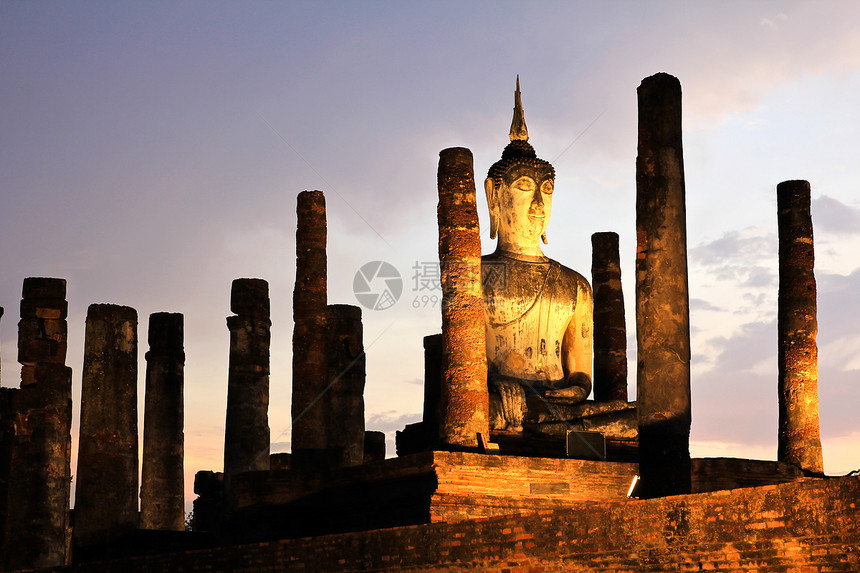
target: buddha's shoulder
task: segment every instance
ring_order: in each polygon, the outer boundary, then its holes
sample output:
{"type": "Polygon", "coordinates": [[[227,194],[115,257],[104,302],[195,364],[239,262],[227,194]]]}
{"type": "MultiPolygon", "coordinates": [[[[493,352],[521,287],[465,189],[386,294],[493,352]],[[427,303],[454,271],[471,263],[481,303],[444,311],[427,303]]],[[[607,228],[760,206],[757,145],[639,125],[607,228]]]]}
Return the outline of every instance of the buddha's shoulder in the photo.
{"type": "Polygon", "coordinates": [[[570,288],[585,289],[591,296],[592,292],[592,288],[588,280],[578,272],[570,268],[555,261],[550,261],[559,267],[559,272],[557,281],[562,288],[570,288]]]}

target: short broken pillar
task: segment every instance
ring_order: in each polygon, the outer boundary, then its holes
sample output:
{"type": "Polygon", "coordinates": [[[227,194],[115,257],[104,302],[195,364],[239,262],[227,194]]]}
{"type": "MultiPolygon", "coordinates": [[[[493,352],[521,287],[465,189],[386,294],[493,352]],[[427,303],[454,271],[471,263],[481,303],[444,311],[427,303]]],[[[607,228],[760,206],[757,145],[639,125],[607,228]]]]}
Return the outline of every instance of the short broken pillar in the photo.
{"type": "Polygon", "coordinates": [[[324,469],[329,465],[326,427],[332,421],[326,418],[326,394],[329,382],[329,373],[326,326],[327,298],[326,215],[325,199],[322,191],[303,191],[297,197],[296,275],[293,299],[293,378],[291,411],[292,423],[292,464],[294,468],[309,469],[324,469]]]}
{"type": "Polygon", "coordinates": [[[363,463],[371,463],[385,460],[386,448],[386,437],[384,432],[378,431],[366,431],[364,442],[364,454],[363,463]]]}
{"type": "Polygon", "coordinates": [[[185,355],[183,345],[183,315],[176,313],[154,313],[149,316],[148,336],[149,350],[145,356],[147,362],[145,388],[145,402],[141,490],[140,529],[183,531],[185,526],[184,511],[184,412],[183,395],[185,355]]]}
{"type": "Polygon", "coordinates": [[[326,395],[329,410],[327,429],[331,468],[361,465],[364,459],[365,419],[364,393],[366,372],[366,361],[363,345],[363,332],[360,307],[351,305],[328,305],[326,326],[328,337],[330,387],[326,395]]]}
{"type": "Polygon", "coordinates": [[[627,340],[624,303],[621,281],[621,273],[619,251],[619,235],[613,232],[602,232],[592,234],[592,284],[594,295],[594,401],[627,400],[627,340]]]}
{"type": "Polygon", "coordinates": [[[269,470],[270,430],[268,422],[270,360],[270,305],[267,281],[261,279],[243,278],[233,280],[231,292],[231,310],[236,315],[227,318],[227,323],[230,333],[230,350],[224,452],[224,476],[228,487],[231,477],[243,472],[269,470]]]}
{"type": "Polygon", "coordinates": [[[424,386],[423,421],[430,443],[431,448],[437,445],[439,437],[440,403],[442,355],[442,333],[425,336],[423,340],[424,352],[424,386]]]}
{"type": "Polygon", "coordinates": [[[488,394],[484,312],[481,278],[481,253],[472,152],[465,148],[449,148],[440,152],[437,179],[439,198],[437,213],[439,232],[439,250],[442,291],[442,377],[440,397],[440,439],[442,447],[475,448],[479,446],[479,435],[489,440],[489,398],[488,394]]]}
{"type": "Polygon", "coordinates": [[[678,78],[662,73],[644,79],[638,89],[639,136],[636,176],[637,186],[636,209],[637,233],[636,282],[636,315],[638,352],[637,393],[639,424],[639,460],[642,497],[653,497],[689,493],[691,489],[691,463],[689,449],[691,418],[690,393],[690,342],[686,234],[685,197],[681,123],[681,87],[678,78]]]}
{"type": "Polygon", "coordinates": [[[778,331],[779,340],[778,363],[779,412],[778,461],[790,463],[808,472],[823,473],[824,469],[819,427],[816,281],[814,275],[814,254],[813,231],[810,210],[810,186],[807,181],[797,180],[781,182],[777,187],[779,250],[778,331]]]}
{"type": "Polygon", "coordinates": [[[69,520],[71,432],[72,401],[71,396],[71,369],[65,366],[67,339],[67,323],[66,280],[51,278],[28,278],[24,280],[19,327],[18,360],[22,365],[21,389],[4,389],[4,403],[0,409],[15,417],[8,446],[8,481],[6,485],[6,510],[0,517],[5,520],[5,535],[0,556],[0,570],[11,570],[59,566],[67,563],[67,524],[69,520]]]}
{"type": "Polygon", "coordinates": [[[136,309],[106,303],[89,305],[86,321],[81,403],[81,413],[75,508],[75,539],[80,546],[105,544],[125,536],[138,527],[138,455],[137,380],[138,322],[136,309]]]}

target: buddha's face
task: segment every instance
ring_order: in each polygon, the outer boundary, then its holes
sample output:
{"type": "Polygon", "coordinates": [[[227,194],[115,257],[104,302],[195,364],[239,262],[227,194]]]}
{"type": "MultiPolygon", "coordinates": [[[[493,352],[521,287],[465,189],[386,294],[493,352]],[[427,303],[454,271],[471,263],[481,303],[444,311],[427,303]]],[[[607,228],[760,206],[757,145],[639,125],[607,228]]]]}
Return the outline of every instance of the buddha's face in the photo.
{"type": "Polygon", "coordinates": [[[495,193],[498,204],[498,234],[502,245],[508,248],[517,247],[525,249],[538,247],[541,237],[545,233],[550,216],[554,183],[553,179],[537,173],[520,173],[514,172],[507,177],[495,193]]]}

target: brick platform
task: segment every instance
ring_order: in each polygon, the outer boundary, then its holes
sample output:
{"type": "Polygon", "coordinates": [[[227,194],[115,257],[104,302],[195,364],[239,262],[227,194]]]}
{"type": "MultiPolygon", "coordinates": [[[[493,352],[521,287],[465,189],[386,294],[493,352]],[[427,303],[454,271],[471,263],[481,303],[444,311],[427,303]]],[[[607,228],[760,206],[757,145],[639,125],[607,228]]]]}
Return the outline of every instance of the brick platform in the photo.
{"type": "Polygon", "coordinates": [[[252,573],[267,571],[453,571],[530,572],[580,571],[610,573],[728,571],[797,573],[854,572],[860,570],[860,479],[855,477],[804,480],[785,484],[647,500],[579,502],[568,508],[447,523],[438,523],[194,551],[59,568],[52,571],[122,573],[141,571],[230,571],[252,573]]]}

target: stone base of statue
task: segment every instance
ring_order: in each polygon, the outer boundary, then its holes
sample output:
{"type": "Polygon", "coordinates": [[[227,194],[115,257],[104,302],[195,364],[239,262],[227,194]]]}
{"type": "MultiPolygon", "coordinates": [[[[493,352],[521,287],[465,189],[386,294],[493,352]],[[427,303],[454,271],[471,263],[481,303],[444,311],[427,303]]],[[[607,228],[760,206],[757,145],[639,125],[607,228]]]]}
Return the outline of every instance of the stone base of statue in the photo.
{"type": "MultiPolygon", "coordinates": [[[[500,415],[501,403],[497,394],[490,394],[490,442],[499,446],[497,454],[533,457],[566,458],[566,437],[569,430],[601,432],[607,442],[607,461],[636,461],[638,436],[636,403],[619,400],[603,402],[587,401],[572,405],[557,401],[549,401],[538,395],[529,396],[527,400],[528,410],[524,417],[522,431],[505,430],[505,419],[500,415]]],[[[396,433],[396,454],[400,456],[431,450],[448,449],[440,447],[439,439],[431,433],[431,425],[426,420],[405,427],[396,433]]]]}

